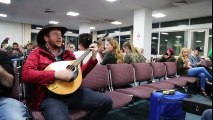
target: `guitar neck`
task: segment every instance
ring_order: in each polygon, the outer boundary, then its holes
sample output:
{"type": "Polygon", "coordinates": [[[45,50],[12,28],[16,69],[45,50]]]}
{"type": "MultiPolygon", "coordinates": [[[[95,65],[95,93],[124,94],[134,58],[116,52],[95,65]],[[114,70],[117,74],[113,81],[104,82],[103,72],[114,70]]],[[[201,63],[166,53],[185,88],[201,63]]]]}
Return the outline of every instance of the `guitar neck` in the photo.
{"type": "Polygon", "coordinates": [[[73,66],[76,67],[80,64],[81,64],[82,61],[90,54],[91,50],[90,49],[88,50],[81,56],[73,63],[73,66]]]}

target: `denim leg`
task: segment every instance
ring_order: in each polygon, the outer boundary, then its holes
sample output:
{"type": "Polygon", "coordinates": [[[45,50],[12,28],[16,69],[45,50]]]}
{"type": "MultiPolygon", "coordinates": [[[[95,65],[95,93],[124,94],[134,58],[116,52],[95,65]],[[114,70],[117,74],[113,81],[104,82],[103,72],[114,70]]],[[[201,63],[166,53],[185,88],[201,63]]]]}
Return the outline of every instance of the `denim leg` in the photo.
{"type": "Polygon", "coordinates": [[[70,101],[70,106],[71,108],[75,108],[80,109],[87,110],[91,111],[91,114],[85,119],[88,120],[102,120],[108,112],[112,109],[112,105],[113,103],[110,97],[107,96],[102,93],[92,91],[92,90],[85,88],[80,88],[76,93],[71,96],[70,101]]]}
{"type": "Polygon", "coordinates": [[[200,73],[198,76],[201,89],[204,90],[205,90],[206,84],[206,77],[204,73],[200,73]]]}
{"type": "Polygon", "coordinates": [[[207,70],[203,67],[196,67],[198,68],[194,68],[190,69],[188,74],[190,77],[194,77],[200,74],[200,73],[204,73],[207,79],[208,78],[210,80],[212,80],[212,77],[207,70]]]}
{"type": "Polygon", "coordinates": [[[212,120],[212,109],[208,110],[206,110],[203,114],[201,120],[212,120]]]}
{"type": "Polygon", "coordinates": [[[45,118],[45,120],[70,120],[69,115],[68,104],[67,104],[62,101],[58,99],[52,98],[47,98],[42,102],[41,109],[43,113],[45,118]]]}
{"type": "Polygon", "coordinates": [[[0,98],[0,120],[25,120],[29,119],[27,117],[27,111],[26,107],[23,104],[18,101],[14,99],[8,98],[0,98]]]}

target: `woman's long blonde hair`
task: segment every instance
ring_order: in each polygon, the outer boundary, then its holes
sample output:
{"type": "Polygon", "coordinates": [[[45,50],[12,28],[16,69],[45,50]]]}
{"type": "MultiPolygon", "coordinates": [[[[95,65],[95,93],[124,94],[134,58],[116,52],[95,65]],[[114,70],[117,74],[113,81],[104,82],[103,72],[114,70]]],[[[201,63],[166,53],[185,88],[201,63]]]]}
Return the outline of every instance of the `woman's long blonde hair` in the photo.
{"type": "MultiPolygon", "coordinates": [[[[180,57],[183,59],[185,59],[184,54],[183,56],[184,52],[184,51],[188,51],[190,56],[191,50],[187,48],[182,48],[181,51],[179,58],[180,57]]],[[[189,57],[188,55],[187,57],[189,57]]]]}
{"type": "Polygon", "coordinates": [[[118,64],[122,64],[123,62],[123,56],[120,49],[119,45],[116,39],[114,38],[107,38],[107,40],[109,43],[110,44],[114,47],[113,48],[112,54],[115,55],[116,59],[117,57],[117,62],[118,64]]]}

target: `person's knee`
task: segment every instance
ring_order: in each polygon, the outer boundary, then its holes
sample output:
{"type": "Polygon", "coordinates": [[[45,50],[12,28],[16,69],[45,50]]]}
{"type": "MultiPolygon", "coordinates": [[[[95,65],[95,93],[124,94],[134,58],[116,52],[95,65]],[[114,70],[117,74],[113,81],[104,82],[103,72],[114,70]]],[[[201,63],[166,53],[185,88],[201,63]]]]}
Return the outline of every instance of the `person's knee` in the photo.
{"type": "Polygon", "coordinates": [[[203,113],[202,118],[202,120],[212,120],[212,108],[211,110],[207,110],[203,113]]]}
{"type": "Polygon", "coordinates": [[[6,98],[3,102],[4,104],[2,108],[0,108],[4,110],[4,114],[5,118],[7,118],[9,120],[25,120],[27,115],[27,110],[25,106],[23,104],[16,100],[9,98],[7,100],[6,98]],[[12,116],[11,114],[12,112],[12,116]]]}
{"type": "Polygon", "coordinates": [[[200,73],[199,76],[200,78],[205,80],[206,77],[204,73],[200,73]]]}

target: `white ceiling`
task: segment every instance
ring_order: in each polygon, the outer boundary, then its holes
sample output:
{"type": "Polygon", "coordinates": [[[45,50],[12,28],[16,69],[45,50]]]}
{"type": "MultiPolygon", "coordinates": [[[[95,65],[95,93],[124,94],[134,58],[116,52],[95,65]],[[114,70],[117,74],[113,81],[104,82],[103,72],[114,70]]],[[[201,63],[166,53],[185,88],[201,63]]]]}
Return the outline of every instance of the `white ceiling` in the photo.
{"type": "Polygon", "coordinates": [[[8,14],[8,18],[0,18],[0,20],[15,22],[22,23],[27,23],[39,25],[46,25],[51,20],[55,20],[60,22],[59,25],[65,26],[71,29],[78,29],[80,24],[84,23],[88,23],[92,26],[96,27],[96,30],[101,30],[121,27],[133,25],[133,18],[134,10],[139,8],[143,8],[143,7],[151,9],[154,13],[159,12],[166,13],[167,17],[159,19],[153,19],[153,22],[157,22],[177,20],[181,19],[201,17],[204,16],[212,16],[212,0],[188,0],[191,4],[179,7],[172,6],[172,3],[181,0],[119,0],[114,3],[107,2],[104,0],[11,0],[12,2],[10,5],[0,4],[0,13],[4,13],[8,14]],[[111,25],[109,22],[103,22],[106,19],[122,21],[124,25],[118,26],[111,25]],[[65,14],[70,11],[79,12],[81,16],[75,17],[70,17],[65,14]],[[46,7],[56,12],[54,13],[44,13],[46,7]],[[101,22],[96,22],[98,21],[103,21],[101,22]]]}

